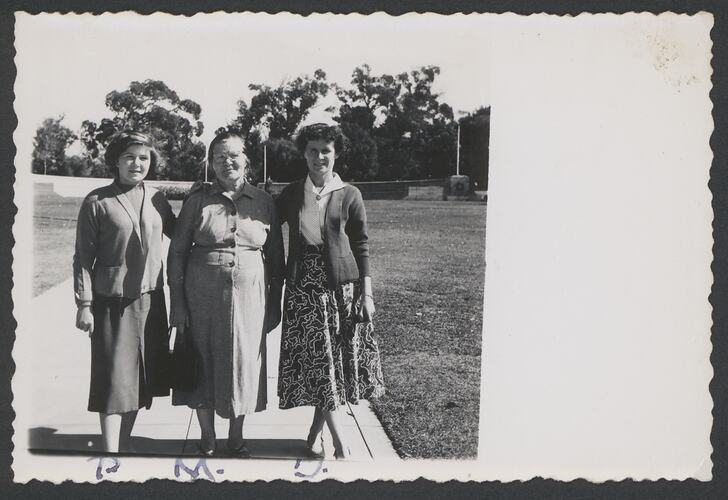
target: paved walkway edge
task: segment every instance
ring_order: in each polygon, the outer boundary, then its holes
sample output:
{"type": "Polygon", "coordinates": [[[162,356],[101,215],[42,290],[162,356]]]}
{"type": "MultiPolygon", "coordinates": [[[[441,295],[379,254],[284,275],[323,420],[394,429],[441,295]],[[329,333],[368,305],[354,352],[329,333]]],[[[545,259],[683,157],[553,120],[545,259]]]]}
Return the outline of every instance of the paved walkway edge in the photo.
{"type": "MultiPolygon", "coordinates": [[[[27,363],[33,368],[32,411],[22,420],[27,421],[31,445],[47,450],[96,451],[100,449],[100,429],[97,415],[86,410],[90,365],[90,348],[87,335],[75,329],[75,305],[73,301],[72,280],[68,279],[33,299],[34,316],[32,330],[33,344],[39,346],[33,353],[33,359],[16,360],[16,363],[27,363]]],[[[255,458],[300,458],[314,408],[300,408],[279,411],[276,393],[280,329],[268,335],[268,410],[246,417],[245,434],[255,458]]],[[[150,411],[140,410],[133,434],[136,445],[150,453],[166,455],[195,453],[199,436],[199,427],[192,411],[188,408],[172,406],[170,398],[156,398],[150,411]]],[[[349,405],[340,410],[349,416],[343,420],[345,439],[351,444],[352,460],[400,460],[367,401],[362,401],[357,405],[349,405]]],[[[217,417],[216,424],[219,446],[223,446],[227,431],[227,422],[217,417]]],[[[325,433],[325,445],[328,456],[333,457],[330,434],[325,433]]]]}

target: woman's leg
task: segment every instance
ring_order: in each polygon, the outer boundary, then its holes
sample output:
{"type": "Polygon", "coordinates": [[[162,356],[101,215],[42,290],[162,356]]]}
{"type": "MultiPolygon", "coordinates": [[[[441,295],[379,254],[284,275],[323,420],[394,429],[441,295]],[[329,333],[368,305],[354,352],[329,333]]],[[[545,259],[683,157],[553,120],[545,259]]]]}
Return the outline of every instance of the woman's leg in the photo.
{"type": "Polygon", "coordinates": [[[340,416],[336,410],[332,411],[322,410],[325,419],[331,433],[335,450],[335,458],[349,458],[350,454],[348,445],[345,444],[342,439],[342,432],[343,427],[341,423],[340,416]]]}
{"type": "Polygon", "coordinates": [[[316,406],[310,429],[307,439],[307,443],[310,448],[316,448],[316,443],[318,440],[321,433],[322,433],[324,424],[326,420],[322,409],[316,406]]]}
{"type": "Polygon", "coordinates": [[[103,448],[105,452],[112,453],[118,453],[121,433],[122,414],[115,414],[99,413],[101,427],[103,448]]]}
{"type": "Polygon", "coordinates": [[[229,428],[227,445],[229,449],[233,451],[241,449],[244,443],[243,434],[243,427],[245,415],[240,415],[240,416],[229,419],[229,428]]]}
{"type": "Polygon", "coordinates": [[[214,451],[215,449],[215,443],[214,414],[214,410],[210,409],[197,409],[196,412],[201,431],[201,447],[203,452],[214,451]]]}
{"type": "Polygon", "coordinates": [[[131,434],[138,412],[137,410],[121,414],[121,419],[119,443],[119,447],[120,451],[125,452],[133,451],[130,446],[131,442],[131,434]]]}

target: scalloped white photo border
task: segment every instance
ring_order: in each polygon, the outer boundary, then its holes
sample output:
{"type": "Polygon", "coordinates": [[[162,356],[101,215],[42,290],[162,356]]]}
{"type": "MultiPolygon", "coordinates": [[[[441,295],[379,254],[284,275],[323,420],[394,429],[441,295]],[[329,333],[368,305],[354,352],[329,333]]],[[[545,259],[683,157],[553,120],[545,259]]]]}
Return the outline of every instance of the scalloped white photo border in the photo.
{"type": "MultiPolygon", "coordinates": [[[[712,213],[708,183],[711,160],[711,15],[585,14],[574,17],[476,14],[460,15],[411,14],[394,18],[381,13],[369,16],[318,14],[310,16],[218,13],[174,18],[189,25],[191,44],[200,19],[275,19],[284,38],[290,25],[303,22],[308,28],[334,34],[343,22],[381,23],[383,30],[395,24],[408,37],[425,37],[437,23],[452,23],[487,35],[491,131],[479,441],[477,460],[406,460],[396,463],[326,463],[327,474],[301,478],[286,461],[226,461],[225,480],[412,480],[423,477],[437,481],[526,480],[535,477],[591,480],[711,478],[711,312],[712,213]]],[[[30,455],[26,450],[27,417],[34,379],[30,366],[34,350],[26,334],[36,311],[30,310],[31,280],[16,279],[13,296],[17,326],[13,358],[17,367],[12,383],[15,410],[13,468],[16,482],[32,480],[96,482],[96,464],[86,457],[30,455]]],[[[31,110],[44,105],[43,96],[29,92],[31,77],[23,63],[24,41],[43,36],[32,15],[16,14],[16,156],[14,276],[32,276],[32,184],[27,166],[36,123],[29,121],[31,110]]],[[[190,481],[190,475],[174,476],[174,459],[123,457],[123,466],[103,481],[143,481],[154,478],[190,481]]],[[[122,13],[123,24],[111,37],[132,29],[138,14],[122,13]]],[[[162,34],[171,16],[154,14],[162,34]]]]}

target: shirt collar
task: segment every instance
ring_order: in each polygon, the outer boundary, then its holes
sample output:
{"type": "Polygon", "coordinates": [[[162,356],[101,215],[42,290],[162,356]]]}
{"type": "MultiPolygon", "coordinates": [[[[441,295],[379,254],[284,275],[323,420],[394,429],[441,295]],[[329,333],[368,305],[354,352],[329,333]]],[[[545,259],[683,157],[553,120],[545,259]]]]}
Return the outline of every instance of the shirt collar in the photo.
{"type": "Polygon", "coordinates": [[[333,173],[333,178],[326,184],[322,188],[316,187],[313,183],[311,179],[308,175],[305,182],[304,187],[305,192],[308,192],[322,197],[336,190],[344,188],[345,184],[337,173],[333,173]]]}

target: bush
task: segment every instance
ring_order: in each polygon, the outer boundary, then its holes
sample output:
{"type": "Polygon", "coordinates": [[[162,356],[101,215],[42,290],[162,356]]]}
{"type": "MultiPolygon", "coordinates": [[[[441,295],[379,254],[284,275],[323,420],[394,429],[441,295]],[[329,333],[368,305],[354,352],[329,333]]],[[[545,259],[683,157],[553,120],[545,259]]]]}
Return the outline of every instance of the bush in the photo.
{"type": "Polygon", "coordinates": [[[81,156],[75,155],[70,156],[66,156],[63,165],[63,170],[65,175],[79,177],[88,177],[92,167],[91,163],[81,156]]]}
{"type": "Polygon", "coordinates": [[[162,184],[155,184],[154,187],[165,195],[168,200],[182,200],[186,197],[189,192],[191,185],[184,185],[162,184]]]}

